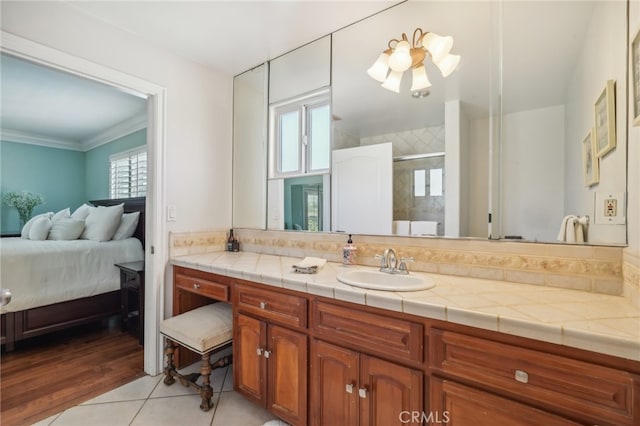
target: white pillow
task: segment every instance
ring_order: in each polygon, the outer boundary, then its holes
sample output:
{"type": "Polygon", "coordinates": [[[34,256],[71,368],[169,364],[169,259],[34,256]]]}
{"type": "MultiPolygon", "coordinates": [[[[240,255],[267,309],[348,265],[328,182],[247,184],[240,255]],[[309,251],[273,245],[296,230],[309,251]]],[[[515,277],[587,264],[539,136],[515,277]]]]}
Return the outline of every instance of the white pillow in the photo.
{"type": "Polygon", "coordinates": [[[50,218],[53,216],[53,212],[46,212],[48,213],[43,213],[35,216],[26,222],[21,231],[21,237],[27,239],[29,239],[29,235],[31,227],[32,227],[36,220],[37,220],[42,217],[45,217],[50,218]]]}
{"type": "Polygon", "coordinates": [[[123,214],[121,222],[112,239],[115,240],[121,240],[132,237],[134,234],[139,221],[140,212],[138,210],[137,212],[127,213],[123,214]]]}
{"type": "Polygon", "coordinates": [[[85,228],[81,238],[101,242],[111,240],[120,224],[123,213],[123,209],[124,203],[108,207],[100,206],[91,210],[85,221],[85,228]]]}
{"type": "Polygon", "coordinates": [[[70,217],[70,208],[66,208],[66,209],[61,210],[54,214],[52,218],[51,219],[52,222],[55,222],[61,219],[70,217]]]}
{"type": "Polygon", "coordinates": [[[70,216],[74,219],[79,219],[83,220],[86,219],[92,209],[95,209],[95,207],[89,206],[86,203],[76,209],[70,216]]]}
{"type": "Polygon", "coordinates": [[[85,227],[85,222],[84,220],[69,218],[64,218],[57,221],[52,221],[52,225],[48,235],[47,239],[52,240],[75,240],[79,238],[83,232],[85,227]]]}
{"type": "Polygon", "coordinates": [[[29,240],[37,240],[39,241],[46,240],[50,229],[53,225],[49,216],[44,216],[39,218],[34,222],[29,231],[29,240]]]}

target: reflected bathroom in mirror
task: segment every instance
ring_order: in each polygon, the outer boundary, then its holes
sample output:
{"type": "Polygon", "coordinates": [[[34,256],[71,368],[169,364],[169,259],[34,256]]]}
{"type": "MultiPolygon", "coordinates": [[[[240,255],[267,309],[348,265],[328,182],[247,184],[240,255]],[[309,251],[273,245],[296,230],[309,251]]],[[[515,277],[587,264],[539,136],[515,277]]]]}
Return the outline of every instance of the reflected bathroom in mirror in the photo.
{"type": "MultiPolygon", "coordinates": [[[[330,65],[332,150],[339,150],[391,142],[393,159],[402,160],[415,156],[440,162],[417,165],[412,161],[393,161],[393,227],[370,234],[407,234],[500,239],[517,236],[517,241],[558,242],[560,226],[568,215],[587,216],[586,244],[626,245],[626,226],[600,223],[597,218],[602,206],[596,205],[596,196],[606,192],[624,193],[626,189],[626,88],[627,20],[626,1],[570,2],[560,1],[484,2],[433,2],[407,1],[331,34],[330,65]],[[417,29],[453,36],[453,50],[461,59],[457,69],[445,79],[432,62],[424,60],[431,87],[411,94],[411,73],[406,71],[397,94],[383,88],[366,73],[390,39],[417,29]],[[615,80],[616,148],[599,159],[600,177],[599,183],[585,188],[582,167],[582,143],[585,135],[594,125],[594,104],[608,80],[615,80]],[[425,222],[425,232],[411,232],[411,222],[425,222]]],[[[339,183],[333,174],[323,175],[325,180],[322,208],[336,212],[327,189],[339,183]]],[[[270,227],[273,191],[269,182],[268,229],[284,229],[270,227]]],[[[323,230],[342,230],[324,220],[323,230]]]]}

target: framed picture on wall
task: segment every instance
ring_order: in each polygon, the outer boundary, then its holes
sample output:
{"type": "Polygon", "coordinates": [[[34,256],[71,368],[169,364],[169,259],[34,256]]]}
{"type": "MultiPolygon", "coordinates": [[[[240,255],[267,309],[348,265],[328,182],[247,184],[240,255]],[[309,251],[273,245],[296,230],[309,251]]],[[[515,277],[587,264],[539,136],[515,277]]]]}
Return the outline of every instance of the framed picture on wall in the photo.
{"type": "Polygon", "coordinates": [[[583,140],[582,143],[582,158],[584,182],[585,186],[589,187],[598,183],[599,181],[599,158],[596,156],[595,147],[594,129],[591,129],[583,140]]]}
{"type": "Polygon", "coordinates": [[[595,127],[596,157],[601,158],[616,147],[615,117],[615,80],[608,80],[604,89],[596,101],[595,106],[595,127]]]}
{"type": "Polygon", "coordinates": [[[640,30],[638,30],[631,44],[631,54],[630,56],[631,64],[633,96],[632,100],[633,116],[633,126],[640,126],[640,30]]]}

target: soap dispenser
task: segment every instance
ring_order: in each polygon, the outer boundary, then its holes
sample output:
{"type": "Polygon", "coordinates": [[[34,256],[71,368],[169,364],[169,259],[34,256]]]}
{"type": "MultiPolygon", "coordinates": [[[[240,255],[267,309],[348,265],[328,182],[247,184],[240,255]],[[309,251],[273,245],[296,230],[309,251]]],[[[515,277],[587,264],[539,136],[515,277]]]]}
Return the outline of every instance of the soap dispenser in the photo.
{"type": "Polygon", "coordinates": [[[353,235],[349,234],[349,238],[347,242],[343,248],[343,265],[356,265],[356,252],[357,248],[353,245],[352,236],[353,235]]]}

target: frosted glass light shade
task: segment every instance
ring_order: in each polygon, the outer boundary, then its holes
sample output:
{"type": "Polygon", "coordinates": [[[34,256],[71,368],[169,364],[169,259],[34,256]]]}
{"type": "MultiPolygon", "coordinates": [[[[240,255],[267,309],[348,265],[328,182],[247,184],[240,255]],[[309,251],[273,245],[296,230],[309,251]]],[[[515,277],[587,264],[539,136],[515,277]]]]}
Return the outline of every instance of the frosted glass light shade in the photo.
{"type": "Polygon", "coordinates": [[[433,62],[436,63],[441,61],[448,55],[451,50],[453,43],[453,38],[450,36],[441,36],[437,34],[429,32],[424,35],[422,41],[422,46],[430,52],[433,62]]]}
{"type": "Polygon", "coordinates": [[[389,67],[389,55],[383,52],[378,58],[374,64],[367,70],[368,75],[374,79],[382,83],[386,80],[389,67]]]}
{"type": "Polygon", "coordinates": [[[397,71],[405,71],[411,66],[412,60],[410,53],[410,46],[408,42],[403,40],[398,43],[389,58],[389,66],[392,70],[397,71]]]}
{"type": "Polygon", "coordinates": [[[412,84],[411,91],[415,91],[427,88],[432,85],[428,79],[424,65],[420,65],[412,70],[412,84]]]}
{"type": "Polygon", "coordinates": [[[385,81],[381,86],[386,89],[394,92],[399,94],[400,89],[400,85],[402,77],[403,72],[399,71],[392,70],[389,75],[385,81]]]}
{"type": "Polygon", "coordinates": [[[460,55],[454,55],[448,54],[440,61],[434,63],[440,70],[443,76],[446,77],[452,73],[456,68],[460,61],[460,55]]]}

